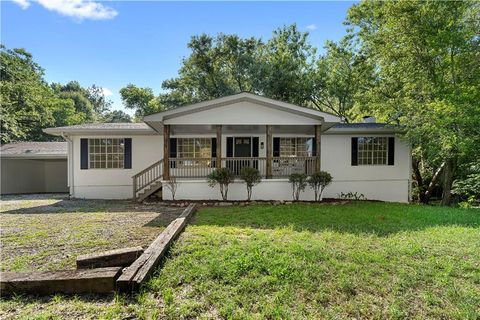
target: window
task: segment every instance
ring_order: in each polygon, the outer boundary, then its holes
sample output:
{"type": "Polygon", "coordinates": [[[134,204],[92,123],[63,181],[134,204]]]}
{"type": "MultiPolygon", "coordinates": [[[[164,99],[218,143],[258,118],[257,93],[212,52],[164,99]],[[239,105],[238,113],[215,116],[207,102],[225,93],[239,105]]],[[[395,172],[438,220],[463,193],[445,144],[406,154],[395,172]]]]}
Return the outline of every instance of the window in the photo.
{"type": "Polygon", "coordinates": [[[387,161],[388,137],[358,137],[358,165],[386,165],[387,161]]]}
{"type": "Polygon", "coordinates": [[[177,144],[177,158],[211,158],[211,138],[179,138],[177,144]]]}
{"type": "Polygon", "coordinates": [[[89,147],[89,168],[92,169],[119,168],[124,168],[124,139],[88,139],[89,147]]]}
{"type": "Polygon", "coordinates": [[[189,166],[194,166],[203,165],[209,166],[211,161],[210,162],[211,154],[211,138],[177,138],[177,158],[182,159],[188,158],[192,159],[179,162],[180,165],[189,166]],[[190,158],[205,159],[209,160],[197,161],[190,158]]]}
{"type": "Polygon", "coordinates": [[[312,156],[313,152],[312,153],[313,145],[313,138],[280,138],[280,157],[294,157],[296,156],[301,157],[312,156]]]}

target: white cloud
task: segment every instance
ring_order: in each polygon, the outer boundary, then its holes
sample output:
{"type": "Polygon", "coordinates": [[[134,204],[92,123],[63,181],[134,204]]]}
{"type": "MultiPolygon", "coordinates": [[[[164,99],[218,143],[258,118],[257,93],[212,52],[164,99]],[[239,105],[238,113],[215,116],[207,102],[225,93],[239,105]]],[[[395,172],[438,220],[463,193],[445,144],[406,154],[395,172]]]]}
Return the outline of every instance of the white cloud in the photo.
{"type": "Polygon", "coordinates": [[[27,0],[14,0],[12,1],[16,3],[23,9],[27,9],[30,5],[29,1],[27,0]]]}
{"type": "Polygon", "coordinates": [[[82,19],[100,20],[111,19],[119,13],[115,9],[105,6],[97,1],[89,0],[13,0],[24,9],[28,8],[31,1],[35,1],[36,2],[48,10],[54,11],[61,14],[81,21],[82,19]]]}
{"type": "Polygon", "coordinates": [[[102,91],[102,92],[105,97],[112,96],[113,94],[113,92],[107,88],[104,88],[103,86],[102,91]]]}
{"type": "Polygon", "coordinates": [[[307,26],[306,25],[306,29],[312,31],[317,29],[317,26],[315,24],[311,24],[307,26]]]}

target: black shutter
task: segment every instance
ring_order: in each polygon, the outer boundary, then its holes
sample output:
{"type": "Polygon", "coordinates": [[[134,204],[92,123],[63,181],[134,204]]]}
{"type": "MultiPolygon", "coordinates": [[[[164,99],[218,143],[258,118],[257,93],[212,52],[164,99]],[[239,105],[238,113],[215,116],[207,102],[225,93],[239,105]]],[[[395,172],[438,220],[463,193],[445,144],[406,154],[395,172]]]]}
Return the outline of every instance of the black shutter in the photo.
{"type": "Polygon", "coordinates": [[[227,143],[226,156],[229,157],[233,157],[233,137],[227,137],[227,143]]]}
{"type": "Polygon", "coordinates": [[[259,157],[259,137],[253,137],[252,140],[252,157],[259,157]]]}
{"type": "Polygon", "coordinates": [[[276,137],[274,138],[273,139],[273,157],[279,157],[280,155],[280,138],[276,137]]]}
{"type": "Polygon", "coordinates": [[[351,165],[353,166],[357,166],[358,164],[358,137],[352,137],[351,140],[351,165]]]}
{"type": "Polygon", "coordinates": [[[316,156],[317,155],[316,144],[316,139],[314,138],[311,139],[312,143],[312,156],[316,156]]]}
{"type": "Polygon", "coordinates": [[[81,155],[80,164],[80,169],[88,169],[89,147],[88,143],[88,139],[80,139],[80,157],[81,155]]]}
{"type": "Polygon", "coordinates": [[[130,138],[125,138],[124,141],[124,169],[131,169],[132,167],[132,139],[130,138]]]}
{"type": "Polygon", "coordinates": [[[177,139],[175,138],[170,138],[169,153],[169,157],[172,158],[177,158],[177,139]]]}
{"type": "Polygon", "coordinates": [[[394,161],[395,145],[395,138],[393,137],[389,137],[388,140],[388,165],[394,165],[394,161]]]}
{"type": "Polygon", "coordinates": [[[217,139],[215,138],[211,138],[211,167],[214,168],[216,167],[217,147],[217,139]]]}
{"type": "MultiPolygon", "coordinates": [[[[169,158],[177,158],[177,138],[170,138],[169,147],[169,158]]],[[[176,161],[169,161],[170,163],[170,168],[175,168],[176,166],[176,161]]]]}

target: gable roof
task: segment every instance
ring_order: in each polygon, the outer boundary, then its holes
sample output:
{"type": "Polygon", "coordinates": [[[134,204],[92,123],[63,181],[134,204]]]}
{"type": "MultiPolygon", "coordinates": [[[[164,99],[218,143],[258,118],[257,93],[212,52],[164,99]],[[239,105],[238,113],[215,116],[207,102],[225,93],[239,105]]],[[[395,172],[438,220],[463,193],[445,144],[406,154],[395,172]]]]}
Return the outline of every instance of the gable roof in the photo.
{"type": "Polygon", "coordinates": [[[1,158],[23,158],[28,159],[51,158],[67,158],[67,142],[19,142],[15,143],[12,143],[1,146],[0,152],[1,158]]]}
{"type": "Polygon", "coordinates": [[[321,119],[325,122],[330,122],[337,123],[341,121],[341,118],[335,115],[325,112],[276,100],[247,92],[243,92],[236,94],[215,99],[178,107],[144,117],[143,119],[146,123],[153,122],[162,122],[166,120],[185,115],[212,109],[240,102],[247,101],[271,108],[284,111],[303,116],[316,119],[321,119]]]}

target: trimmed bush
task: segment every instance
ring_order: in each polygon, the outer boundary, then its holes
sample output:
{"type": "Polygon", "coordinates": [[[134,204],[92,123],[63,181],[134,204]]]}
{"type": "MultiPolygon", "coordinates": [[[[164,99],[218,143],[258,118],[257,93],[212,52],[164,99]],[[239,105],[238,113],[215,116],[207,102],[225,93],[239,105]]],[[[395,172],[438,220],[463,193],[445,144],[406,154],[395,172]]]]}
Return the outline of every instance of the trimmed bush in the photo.
{"type": "Polygon", "coordinates": [[[216,186],[216,184],[219,184],[221,195],[223,200],[225,201],[227,200],[228,192],[228,185],[234,181],[234,175],[232,171],[230,169],[226,168],[219,168],[221,169],[216,169],[207,176],[209,185],[212,188],[216,186]]]}
{"type": "Polygon", "coordinates": [[[292,194],[293,200],[298,201],[299,199],[300,193],[304,191],[307,185],[307,180],[308,176],[305,174],[303,174],[294,173],[289,176],[289,182],[291,183],[292,187],[292,194]]]}
{"type": "Polygon", "coordinates": [[[247,189],[247,201],[250,201],[253,187],[261,182],[261,175],[258,169],[249,167],[246,167],[241,170],[240,178],[245,182],[247,189]]]}
{"type": "Polygon", "coordinates": [[[321,172],[316,172],[311,175],[308,179],[308,183],[310,187],[314,190],[315,197],[315,201],[321,201],[322,199],[323,192],[326,186],[330,184],[332,180],[332,177],[328,172],[324,171],[319,171],[321,172]]]}

